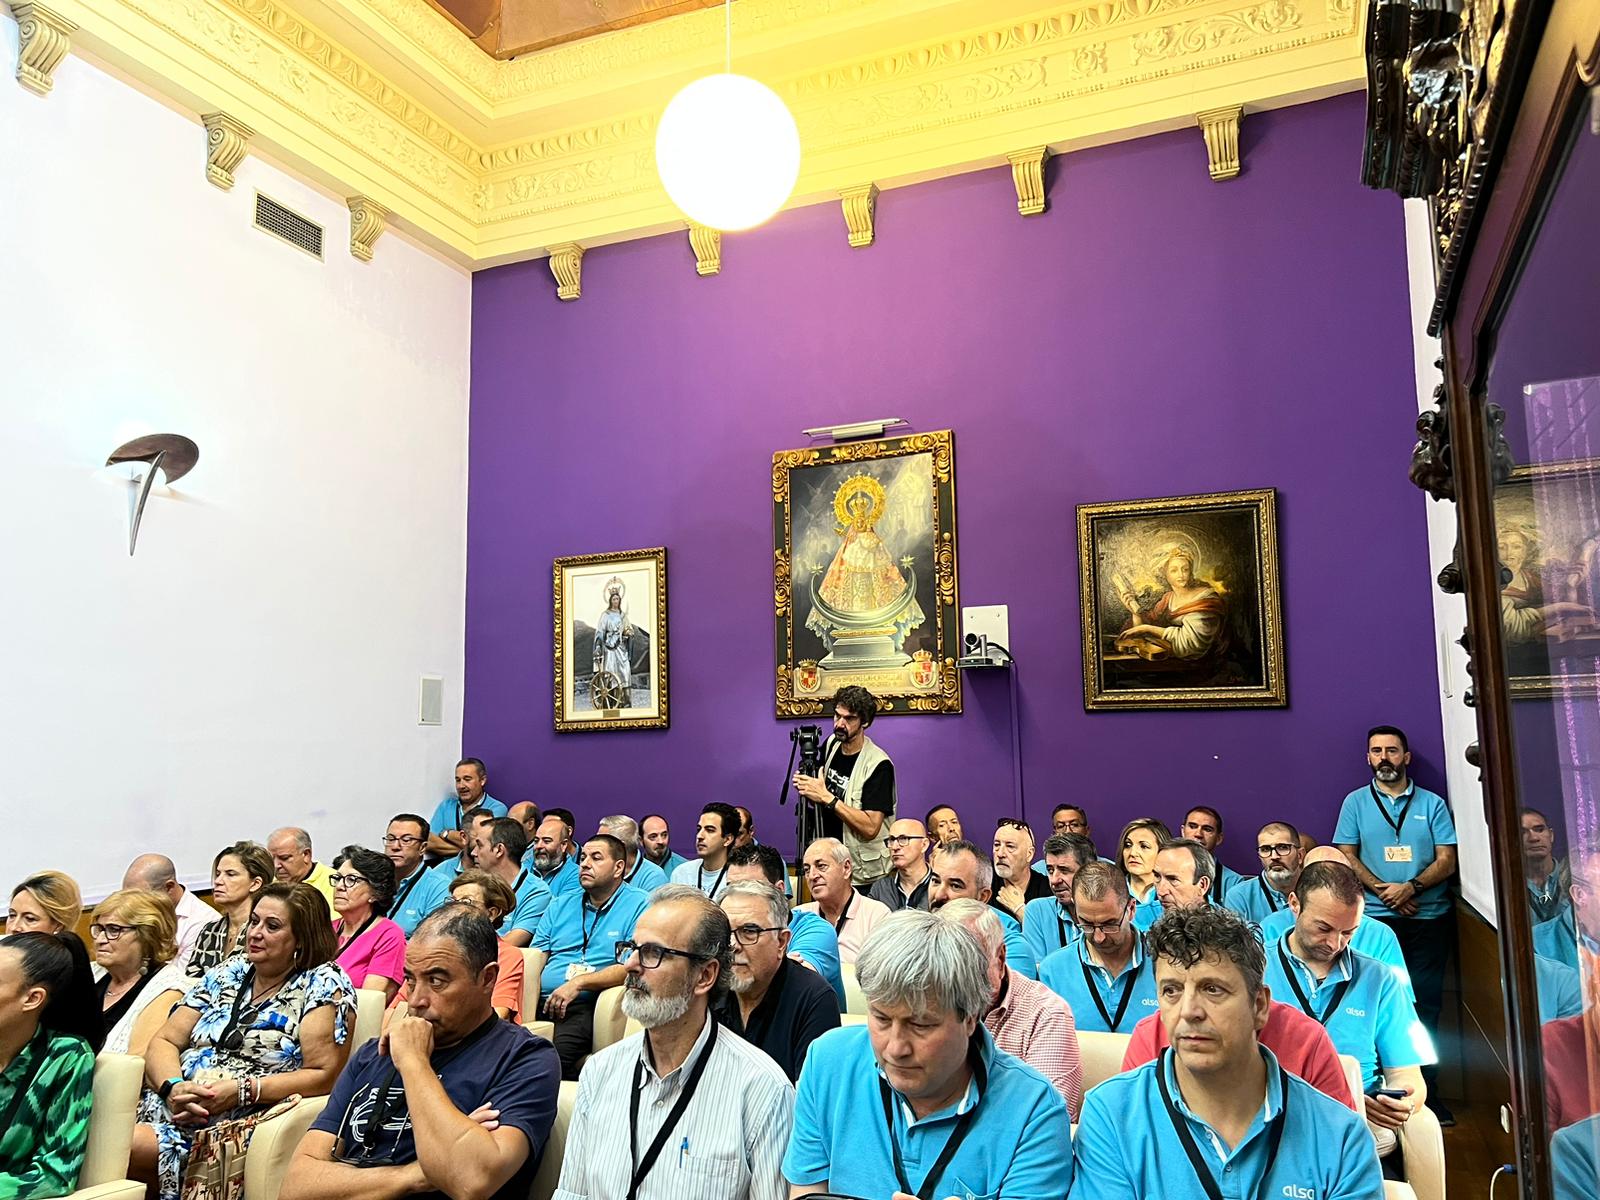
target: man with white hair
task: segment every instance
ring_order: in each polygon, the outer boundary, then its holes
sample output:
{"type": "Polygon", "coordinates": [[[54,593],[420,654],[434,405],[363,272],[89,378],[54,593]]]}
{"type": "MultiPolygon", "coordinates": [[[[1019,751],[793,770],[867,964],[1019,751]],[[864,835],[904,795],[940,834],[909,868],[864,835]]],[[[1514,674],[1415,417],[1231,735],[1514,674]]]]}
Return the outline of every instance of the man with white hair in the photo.
{"type": "Polygon", "coordinates": [[[990,904],[1002,909],[1021,923],[1026,904],[1031,900],[1048,897],[1052,894],[1047,880],[1031,869],[1035,848],[1035,841],[1030,827],[1023,821],[1013,818],[1002,818],[998,823],[993,839],[992,854],[993,870],[997,883],[990,904]]]}
{"type": "Polygon", "coordinates": [[[333,891],[328,867],[314,859],[311,837],[306,830],[296,827],[286,827],[274,830],[267,843],[267,849],[272,859],[276,878],[279,882],[289,884],[306,883],[320,892],[329,906],[331,921],[333,891]]]}
{"type": "Polygon", "coordinates": [[[1062,1097],[1075,1121],[1084,1095],[1080,1052],[1072,1012],[1065,1002],[1040,983],[1017,974],[1007,966],[1004,933],[998,916],[991,907],[971,899],[950,901],[939,910],[940,919],[957,921],[975,936],[985,951],[991,996],[982,1018],[997,1047],[1040,1071],[1062,1097]]]}
{"type": "Polygon", "coordinates": [[[220,914],[177,881],[176,866],[168,856],[148,852],[137,857],[126,869],[122,884],[123,890],[142,890],[162,893],[173,903],[177,918],[176,939],[179,950],[173,961],[180,969],[186,965],[202,927],[219,919],[220,914]]]}
{"type": "Polygon", "coordinates": [[[1072,1183],[1070,1124],[1065,1102],[1039,1073],[999,1050],[980,1017],[990,1004],[991,988],[983,947],[966,928],[928,913],[906,908],[882,920],[857,959],[857,975],[870,1007],[868,1023],[826,1033],[813,1044],[800,1079],[793,1132],[782,1166],[794,1197],[817,1191],[871,1198],[977,1196],[1014,1200],[1064,1200],[1072,1183]]]}
{"type": "Polygon", "coordinates": [[[719,902],[730,922],[733,940],[733,957],[729,991],[711,1010],[718,1021],[768,1054],[791,1081],[797,1079],[812,1040],[840,1024],[839,1004],[830,984],[819,974],[787,959],[790,938],[788,902],[775,887],[765,882],[739,881],[726,885],[719,902]]]}
{"type": "Polygon", "coordinates": [[[733,953],[730,924],[722,909],[693,885],[669,885],[658,890],[636,924],[632,939],[617,943],[615,956],[626,972],[623,1012],[644,1030],[592,1055],[582,1071],[554,1200],[782,1200],[785,1194],[780,1158],[790,1136],[794,1098],[792,1086],[772,1059],[710,1017],[710,1007],[728,990],[733,953]]]}
{"type": "Polygon", "coordinates": [[[852,859],[849,849],[837,838],[820,838],[806,849],[802,864],[814,901],[798,906],[800,910],[814,913],[833,925],[837,934],[841,961],[853,964],[862,945],[878,923],[890,914],[889,908],[881,902],[859,893],[852,886],[852,859]]]}
{"type": "Polygon", "coordinates": [[[628,815],[615,815],[602,818],[598,825],[598,831],[616,838],[622,845],[626,853],[625,883],[648,894],[669,882],[666,873],[640,852],[640,828],[638,822],[628,815]]]}

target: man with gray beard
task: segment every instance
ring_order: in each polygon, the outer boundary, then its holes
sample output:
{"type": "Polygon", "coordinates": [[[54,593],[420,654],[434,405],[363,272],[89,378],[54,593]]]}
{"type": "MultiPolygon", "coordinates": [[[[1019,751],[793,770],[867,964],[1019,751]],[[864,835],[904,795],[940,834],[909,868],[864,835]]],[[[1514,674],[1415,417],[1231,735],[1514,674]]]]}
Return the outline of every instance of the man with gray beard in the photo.
{"type": "Polygon", "coordinates": [[[692,885],[668,885],[657,890],[636,923],[633,938],[616,944],[617,961],[627,970],[622,1010],[645,1029],[591,1056],[582,1070],[555,1200],[786,1200],[788,1192],[780,1166],[793,1121],[794,1089],[772,1059],[712,1019],[710,1008],[727,993],[733,958],[731,926],[723,910],[692,885]]]}
{"type": "Polygon", "coordinates": [[[1273,821],[1263,826],[1257,836],[1258,856],[1263,867],[1259,876],[1237,879],[1228,890],[1223,904],[1248,921],[1260,924],[1274,913],[1287,909],[1289,897],[1298,882],[1305,856],[1297,829],[1287,822],[1273,821]]]}

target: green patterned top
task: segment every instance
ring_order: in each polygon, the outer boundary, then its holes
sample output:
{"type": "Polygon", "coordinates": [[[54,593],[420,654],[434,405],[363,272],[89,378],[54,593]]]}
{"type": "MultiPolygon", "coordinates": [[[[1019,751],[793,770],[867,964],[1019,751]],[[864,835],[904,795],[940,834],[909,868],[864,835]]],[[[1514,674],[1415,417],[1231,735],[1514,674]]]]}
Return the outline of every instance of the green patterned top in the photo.
{"type": "Polygon", "coordinates": [[[85,1154],[91,1108],[95,1055],[82,1039],[54,1034],[41,1028],[0,1075],[0,1114],[10,1110],[18,1088],[26,1084],[27,1090],[9,1127],[0,1130],[0,1200],[28,1200],[66,1195],[75,1189],[85,1154]]]}

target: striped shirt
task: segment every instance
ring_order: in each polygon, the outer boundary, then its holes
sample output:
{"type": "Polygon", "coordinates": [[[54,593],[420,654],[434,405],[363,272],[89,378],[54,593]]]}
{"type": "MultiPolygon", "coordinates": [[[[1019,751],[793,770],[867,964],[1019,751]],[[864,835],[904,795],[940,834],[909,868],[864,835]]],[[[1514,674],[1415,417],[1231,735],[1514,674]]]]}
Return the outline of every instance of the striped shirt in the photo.
{"type": "Polygon", "coordinates": [[[1049,988],[1006,967],[1007,987],[1000,1001],[984,1016],[984,1023],[999,1049],[1016,1057],[1044,1075],[1066,1103],[1072,1121],[1076,1122],[1084,1093],[1080,1053],[1073,1015],[1067,1004],[1049,988]]]}
{"type": "MultiPolygon", "coordinates": [[[[795,1090],[771,1058],[726,1028],[719,1029],[697,1089],[637,1193],[638,1200],[787,1200],[788,1190],[781,1168],[793,1121],[795,1090]]],[[[684,1063],[664,1077],[657,1076],[644,1034],[636,1034],[590,1057],[582,1071],[554,1200],[627,1200],[630,1180],[630,1093],[636,1065],[643,1063],[638,1110],[637,1142],[640,1159],[661,1129],[708,1042],[714,1023],[708,1018],[684,1063]]]]}

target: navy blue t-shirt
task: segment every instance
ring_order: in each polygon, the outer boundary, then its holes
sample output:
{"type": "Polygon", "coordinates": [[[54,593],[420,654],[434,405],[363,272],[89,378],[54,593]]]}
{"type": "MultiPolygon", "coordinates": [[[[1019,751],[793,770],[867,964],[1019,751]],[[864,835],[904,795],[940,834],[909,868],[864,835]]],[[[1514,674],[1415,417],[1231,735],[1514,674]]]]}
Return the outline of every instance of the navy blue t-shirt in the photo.
{"type": "MultiPolygon", "coordinates": [[[[464,1114],[486,1103],[500,1109],[499,1125],[520,1130],[528,1140],[529,1154],[524,1164],[496,1195],[495,1200],[526,1200],[555,1116],[561,1071],[555,1047],[522,1026],[493,1017],[491,1027],[464,1047],[435,1048],[433,1059],[449,1099],[464,1114]]],[[[336,1157],[352,1165],[388,1166],[413,1162],[417,1156],[413,1130],[404,1095],[403,1082],[390,1057],[379,1055],[377,1038],[358,1049],[334,1085],[326,1106],[310,1128],[336,1136],[336,1157]],[[381,1128],[374,1127],[382,1106],[381,1128]]]]}

